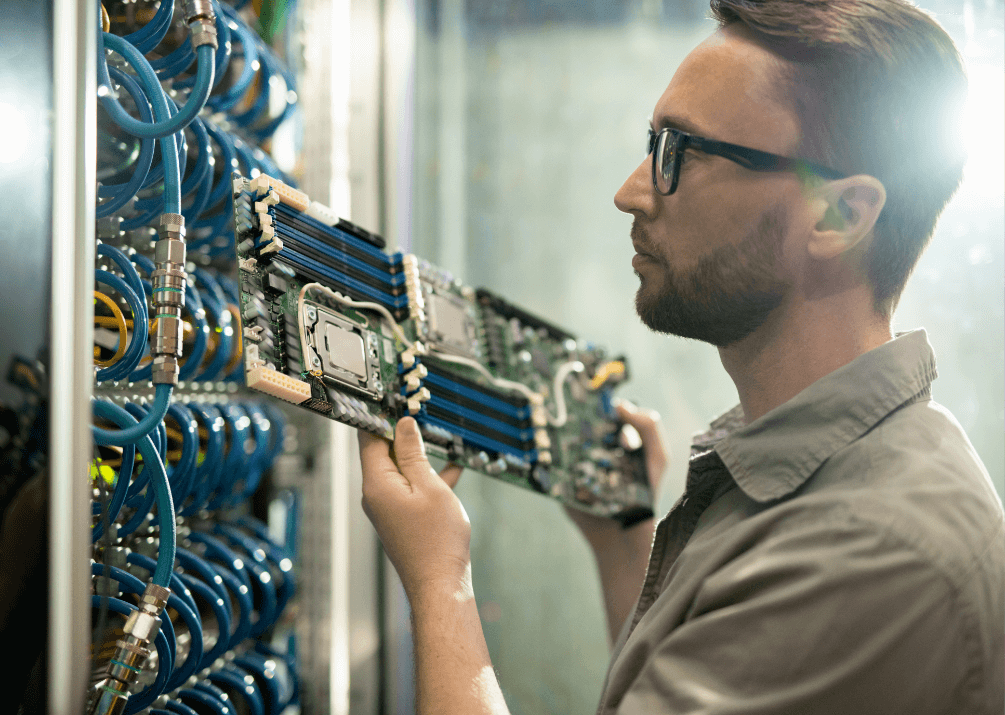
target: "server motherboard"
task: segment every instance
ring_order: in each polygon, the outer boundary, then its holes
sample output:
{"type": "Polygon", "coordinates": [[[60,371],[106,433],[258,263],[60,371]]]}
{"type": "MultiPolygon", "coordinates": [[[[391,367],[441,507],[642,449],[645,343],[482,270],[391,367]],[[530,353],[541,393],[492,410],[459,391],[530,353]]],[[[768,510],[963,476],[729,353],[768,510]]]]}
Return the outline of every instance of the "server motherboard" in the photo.
{"type": "Polygon", "coordinates": [[[408,414],[417,420],[429,453],[516,485],[547,494],[571,506],[629,524],[652,515],[652,502],[637,432],[617,422],[611,403],[613,389],[629,377],[625,357],[614,357],[485,289],[476,289],[411,254],[387,253],[384,239],[336,216],[330,209],[276,179],[262,174],[251,180],[234,175],[234,198],[245,374],[248,386],[338,421],[391,438],[396,420],[408,414]]]}

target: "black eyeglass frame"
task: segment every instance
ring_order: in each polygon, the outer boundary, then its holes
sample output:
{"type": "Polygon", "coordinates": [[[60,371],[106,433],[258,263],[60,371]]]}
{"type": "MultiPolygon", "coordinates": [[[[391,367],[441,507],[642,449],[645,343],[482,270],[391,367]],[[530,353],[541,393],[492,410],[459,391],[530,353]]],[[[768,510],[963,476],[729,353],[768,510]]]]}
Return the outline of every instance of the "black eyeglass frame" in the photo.
{"type": "Polygon", "coordinates": [[[738,145],[697,136],[670,127],[666,127],[657,132],[649,128],[649,152],[652,157],[652,181],[654,190],[661,195],[668,196],[673,194],[678,186],[683,154],[690,147],[711,155],[721,156],[750,170],[763,172],[792,171],[799,173],[818,175],[831,180],[845,178],[846,174],[807,160],[790,158],[738,145]],[[658,164],[659,158],[655,151],[662,134],[671,134],[667,142],[674,142],[672,174],[664,177],[670,179],[670,187],[668,192],[660,191],[657,179],[658,164]]]}

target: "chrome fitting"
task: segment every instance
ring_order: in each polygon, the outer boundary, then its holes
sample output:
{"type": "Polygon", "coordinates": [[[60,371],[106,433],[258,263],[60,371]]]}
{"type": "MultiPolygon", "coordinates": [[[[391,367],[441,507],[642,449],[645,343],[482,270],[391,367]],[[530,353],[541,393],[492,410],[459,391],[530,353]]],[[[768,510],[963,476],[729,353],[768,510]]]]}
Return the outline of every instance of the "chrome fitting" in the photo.
{"type": "Polygon", "coordinates": [[[180,368],[177,358],[169,355],[161,355],[153,358],[151,379],[154,384],[164,384],[177,385],[180,368]]]}
{"type": "Polygon", "coordinates": [[[184,240],[185,234],[185,218],[180,214],[163,213],[160,217],[159,225],[162,239],[167,239],[184,240]]]}
{"type": "Polygon", "coordinates": [[[140,600],[138,608],[129,615],[123,630],[123,637],[116,642],[116,650],[109,662],[105,677],[95,686],[90,713],[94,715],[118,715],[123,712],[128,702],[130,688],[143,668],[150,653],[149,645],[156,636],[161,624],[160,616],[166,606],[171,590],[154,584],[148,584],[140,600]]]}
{"type": "Polygon", "coordinates": [[[195,49],[204,45],[209,45],[216,49],[218,48],[218,37],[215,25],[215,20],[201,19],[193,20],[189,25],[191,46],[195,49]]]}
{"type": "Polygon", "coordinates": [[[215,20],[215,15],[210,0],[183,0],[183,7],[186,24],[191,24],[194,20],[201,19],[206,19],[215,20]]]}

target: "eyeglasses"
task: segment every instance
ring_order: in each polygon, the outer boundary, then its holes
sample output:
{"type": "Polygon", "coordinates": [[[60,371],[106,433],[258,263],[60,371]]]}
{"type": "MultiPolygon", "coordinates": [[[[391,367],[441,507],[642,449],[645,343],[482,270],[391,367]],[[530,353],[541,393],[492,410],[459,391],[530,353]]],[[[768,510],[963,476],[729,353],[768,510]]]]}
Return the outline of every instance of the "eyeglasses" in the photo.
{"type": "Polygon", "coordinates": [[[648,150],[652,157],[652,179],[655,190],[665,196],[673,194],[677,187],[684,154],[688,148],[693,148],[708,154],[721,156],[753,171],[793,171],[804,174],[814,174],[829,179],[845,178],[846,174],[806,160],[790,158],[737,145],[696,136],[671,128],[665,128],[655,133],[650,127],[648,137],[648,150]]]}

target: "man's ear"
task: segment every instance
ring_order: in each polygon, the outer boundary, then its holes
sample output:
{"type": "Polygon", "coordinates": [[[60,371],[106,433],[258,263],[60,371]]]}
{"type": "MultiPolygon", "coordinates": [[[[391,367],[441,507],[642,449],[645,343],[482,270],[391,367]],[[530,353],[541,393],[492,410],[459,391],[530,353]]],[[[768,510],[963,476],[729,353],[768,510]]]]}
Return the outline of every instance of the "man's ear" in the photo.
{"type": "Polygon", "coordinates": [[[886,201],[885,185],[874,177],[862,174],[828,182],[817,188],[815,200],[811,202],[817,220],[807,243],[807,250],[811,258],[818,260],[827,260],[838,256],[856,245],[871,232],[886,201]]]}

